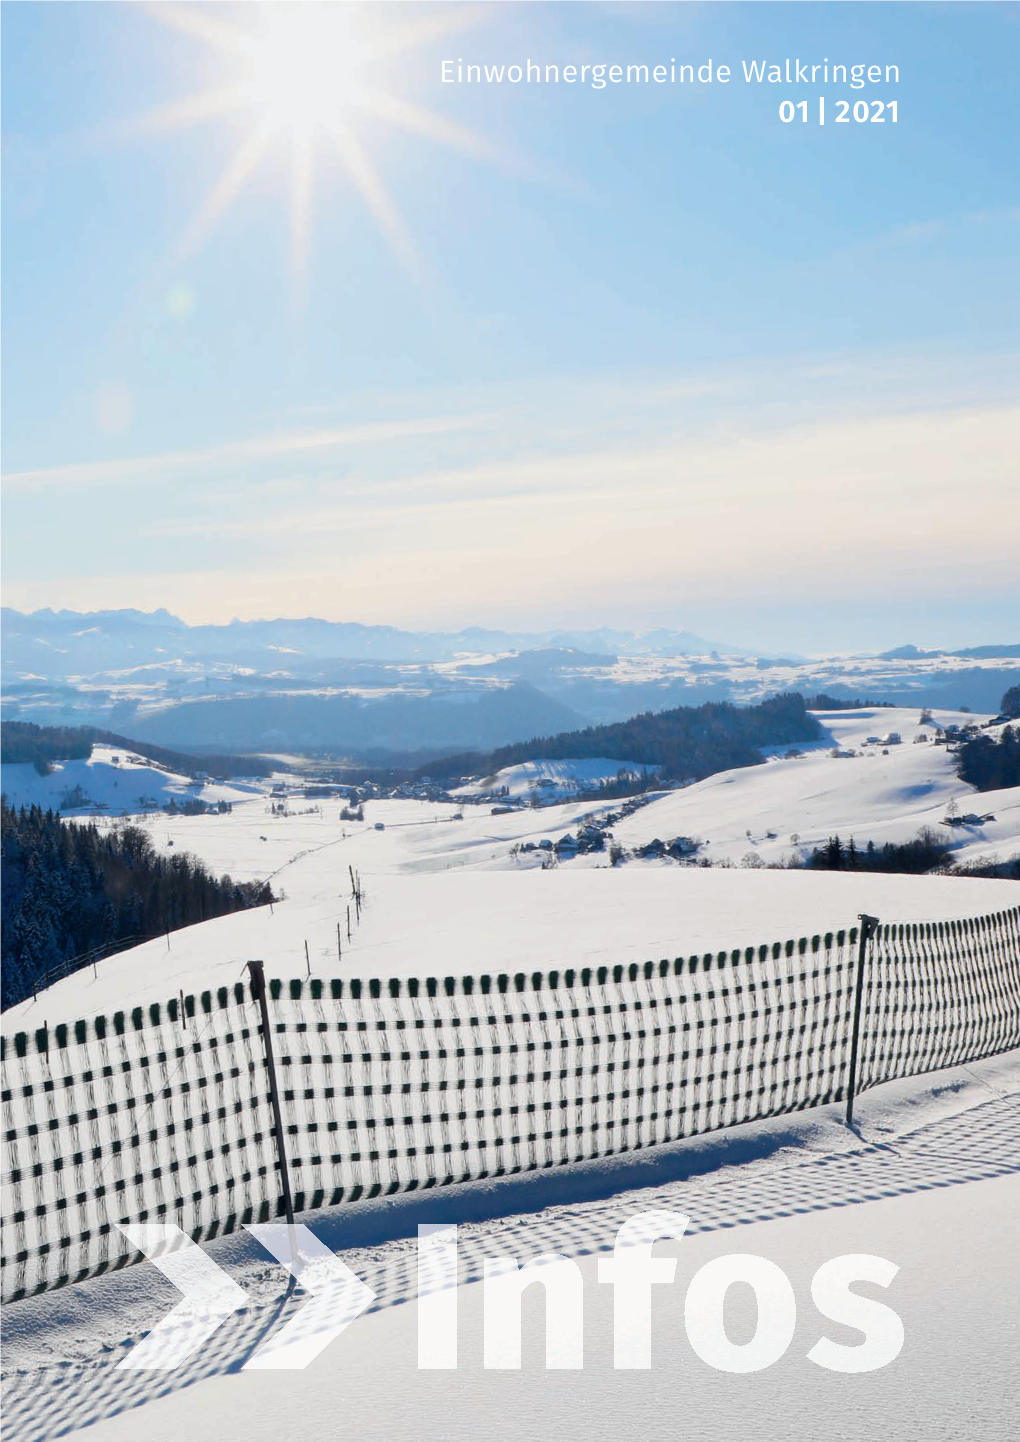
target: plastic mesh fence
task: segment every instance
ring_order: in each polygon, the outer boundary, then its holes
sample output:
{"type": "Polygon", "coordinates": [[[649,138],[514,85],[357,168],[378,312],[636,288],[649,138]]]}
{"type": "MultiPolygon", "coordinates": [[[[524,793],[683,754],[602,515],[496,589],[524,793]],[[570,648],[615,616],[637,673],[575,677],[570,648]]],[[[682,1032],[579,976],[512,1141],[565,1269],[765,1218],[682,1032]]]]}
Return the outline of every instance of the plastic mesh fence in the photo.
{"type": "MultiPolygon", "coordinates": [[[[423,979],[271,981],[268,995],[295,1211],[591,1159],[841,1099],[847,1088],[857,957],[857,929],[675,960],[590,969],[423,979]]],[[[282,1213],[280,1177],[258,1008],[246,986],[237,986],[2,1039],[4,1301],[138,1261],[114,1222],[169,1221],[199,1241],[282,1213]]],[[[1020,912],[1020,908],[967,921],[881,927],[867,946],[858,1088],[995,1053],[1020,1044],[1020,912]]]]}

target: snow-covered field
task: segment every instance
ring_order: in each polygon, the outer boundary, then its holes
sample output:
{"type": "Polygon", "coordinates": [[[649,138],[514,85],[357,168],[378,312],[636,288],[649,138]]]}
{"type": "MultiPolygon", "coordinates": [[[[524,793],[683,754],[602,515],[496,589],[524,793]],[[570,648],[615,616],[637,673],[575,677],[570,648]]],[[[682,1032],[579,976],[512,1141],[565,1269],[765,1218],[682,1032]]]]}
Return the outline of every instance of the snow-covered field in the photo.
{"type": "MultiPolygon", "coordinates": [[[[291,798],[287,815],[274,814],[266,789],[247,797],[234,786],[231,814],[142,818],[158,848],[192,850],[216,872],[242,879],[272,877],[279,904],[193,926],[119,954],[65,980],[7,1014],[5,1030],[227,984],[241,977],[247,959],[263,958],[269,976],[444,975],[642,961],[767,942],[852,926],[862,910],[892,922],[977,915],[1014,905],[1018,886],[1010,881],[684,866],[669,860],[633,860],[613,869],[604,850],[542,869],[542,851],[512,854],[517,843],[553,841],[611,808],[606,803],[568,803],[492,816],[491,806],[398,800],[369,801],[363,823],[341,822],[338,803],[291,798]],[[350,867],[360,874],[367,898],[359,924],[350,903],[350,867]]],[[[749,853],[779,861],[838,832],[858,843],[907,840],[929,824],[958,844],[960,857],[1008,856],[1020,853],[1020,791],[976,794],[956,777],[947,748],[913,740],[923,730],[915,710],[881,710],[824,714],[828,739],[805,754],[715,776],[677,792],[663,793],[613,827],[616,839],[630,849],[655,837],[696,836],[711,860],[739,862],[749,853]],[[995,822],[950,828],[939,824],[954,799],[961,813],[995,813],[995,822]],[[900,745],[870,745],[865,738],[897,731],[900,745]]],[[[938,722],[981,719],[939,712],[938,722]]]]}

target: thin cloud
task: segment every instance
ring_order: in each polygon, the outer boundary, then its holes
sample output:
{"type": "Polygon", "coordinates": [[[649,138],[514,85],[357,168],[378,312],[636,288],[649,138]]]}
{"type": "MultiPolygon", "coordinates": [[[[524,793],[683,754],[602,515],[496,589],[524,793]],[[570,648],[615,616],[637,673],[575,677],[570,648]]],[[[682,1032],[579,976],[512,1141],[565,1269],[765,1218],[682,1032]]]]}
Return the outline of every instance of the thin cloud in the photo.
{"type": "Polygon", "coordinates": [[[837,251],[833,258],[840,259],[851,256],[920,244],[938,237],[949,235],[958,227],[973,224],[991,225],[1015,221],[1020,215],[1020,207],[998,207],[980,211],[907,223],[882,234],[861,241],[837,251]]]}
{"type": "MultiPolygon", "coordinates": [[[[855,533],[877,551],[888,545],[891,521],[936,543],[944,533],[962,540],[961,520],[947,503],[957,494],[961,473],[978,468],[988,500],[998,497],[997,520],[990,526],[985,512],[976,519],[978,532],[990,541],[1000,536],[1011,508],[1015,483],[1007,460],[1020,433],[1020,408],[966,407],[935,413],[930,410],[802,426],[712,441],[676,439],[638,448],[548,455],[409,475],[388,482],[345,485],[342,498],[331,504],[254,515],[237,511],[216,524],[216,534],[228,538],[282,538],[312,545],[326,537],[344,533],[385,530],[388,550],[394,536],[431,524],[462,528],[464,545],[490,544],[487,533],[498,523],[496,539],[508,559],[521,545],[531,544],[544,527],[560,546],[565,534],[574,548],[582,532],[599,548],[599,536],[613,536],[633,516],[673,534],[679,526],[698,530],[702,543],[748,531],[756,544],[764,532],[795,550],[801,539],[817,548],[819,525],[828,517],[829,530],[845,540],[855,533]],[[528,543],[511,528],[519,522],[533,539],[528,543]]],[[[208,535],[209,521],[157,522],[142,533],[150,537],[208,535]]]]}
{"type": "Polygon", "coordinates": [[[10,473],[3,476],[3,483],[8,489],[33,490],[53,486],[94,486],[133,481],[146,477],[164,478],[169,473],[201,467],[213,468],[242,461],[254,461],[365,444],[382,443],[399,439],[467,431],[488,425],[498,418],[494,414],[382,422],[342,428],[296,431],[253,438],[198,450],[165,453],[121,460],[82,463],[10,473]]]}

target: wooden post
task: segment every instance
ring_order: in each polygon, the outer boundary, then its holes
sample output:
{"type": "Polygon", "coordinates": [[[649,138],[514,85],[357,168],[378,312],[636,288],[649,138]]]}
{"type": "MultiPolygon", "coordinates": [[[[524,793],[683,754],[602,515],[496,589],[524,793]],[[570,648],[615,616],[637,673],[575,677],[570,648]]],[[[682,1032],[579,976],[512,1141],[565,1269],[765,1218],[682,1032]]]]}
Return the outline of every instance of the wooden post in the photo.
{"type": "Polygon", "coordinates": [[[259,1003],[264,1047],[281,1175],[281,1186],[286,1218],[289,1226],[294,1227],[294,1217],[282,1118],[269,1019],[263,960],[252,960],[247,963],[250,974],[253,997],[259,1003]]]}
{"type": "Polygon", "coordinates": [[[309,978],[311,974],[310,969],[309,949],[307,939],[305,939],[304,944],[306,959],[306,974],[309,978]]]}
{"type": "Polygon", "coordinates": [[[848,1127],[852,1127],[853,1117],[853,1106],[856,1090],[860,1027],[863,996],[864,970],[868,943],[880,924],[879,918],[863,913],[858,916],[861,923],[856,974],[855,999],[851,1043],[847,1097],[846,1122],[848,1127]]]}

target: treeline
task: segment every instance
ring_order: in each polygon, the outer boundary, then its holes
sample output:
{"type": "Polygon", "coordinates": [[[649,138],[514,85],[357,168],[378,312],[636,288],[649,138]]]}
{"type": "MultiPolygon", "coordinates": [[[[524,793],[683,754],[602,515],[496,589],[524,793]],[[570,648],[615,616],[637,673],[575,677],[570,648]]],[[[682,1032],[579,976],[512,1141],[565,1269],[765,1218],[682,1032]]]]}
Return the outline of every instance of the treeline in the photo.
{"type": "Polygon", "coordinates": [[[280,769],[280,764],[263,757],[215,754],[190,754],[131,739],[98,727],[42,726],[29,722],[3,721],[0,725],[0,760],[4,764],[34,764],[44,775],[52,762],[89,758],[96,742],[141,756],[175,772],[192,775],[199,769],[211,775],[226,777],[244,776],[265,777],[280,769]]]}
{"type": "Polygon", "coordinates": [[[5,721],[0,724],[0,761],[3,765],[14,764],[34,764],[41,774],[46,774],[52,761],[88,759],[91,754],[93,739],[91,728],[75,727],[41,727],[32,723],[5,721]]]}
{"type": "Polygon", "coordinates": [[[822,735],[818,722],[809,715],[802,695],[788,692],[744,708],[725,702],[710,702],[698,707],[680,707],[665,711],[644,713],[622,722],[596,726],[501,747],[486,757],[462,756],[431,764],[422,770],[435,777],[482,771],[485,775],[533,759],[567,760],[605,757],[638,764],[660,766],[664,779],[699,779],[722,770],[761,762],[761,749],[781,743],[814,740],[822,735]]]}
{"type": "Polygon", "coordinates": [[[980,791],[1000,790],[1020,785],[1020,728],[1005,726],[998,741],[987,734],[975,735],[961,743],[957,752],[957,772],[960,778],[980,791]]]}
{"type": "Polygon", "coordinates": [[[1000,861],[984,859],[960,863],[951,870],[954,876],[994,879],[1007,879],[1020,881],[1020,855],[1000,861]]]}
{"type": "Polygon", "coordinates": [[[840,698],[821,692],[805,699],[805,707],[810,711],[855,710],[862,709],[893,708],[895,703],[888,701],[880,701],[840,698]]]}
{"type": "Polygon", "coordinates": [[[235,882],[228,876],[214,877],[198,859],[186,853],[159,856],[147,831],[133,826],[101,831],[93,824],[67,824],[57,814],[35,806],[16,810],[0,799],[0,882],[2,886],[2,937],[0,955],[3,1007],[10,1007],[44,985],[50,970],[62,975],[86,954],[113,948],[128,939],[139,942],[191,924],[273,901],[271,889],[266,882],[235,882]]]}
{"type": "Polygon", "coordinates": [[[661,784],[660,774],[655,770],[643,773],[624,772],[613,778],[604,778],[593,784],[581,785],[576,793],[578,799],[589,800],[612,800],[639,796],[648,791],[657,789],[661,784]]]}
{"type": "Polygon", "coordinates": [[[824,845],[813,850],[806,863],[811,869],[886,873],[925,874],[946,868],[952,848],[937,832],[925,827],[913,839],[903,843],[886,843],[880,847],[870,840],[866,847],[858,848],[852,836],[845,844],[838,835],[829,838],[824,845]]]}
{"type": "Polygon", "coordinates": [[[147,742],[138,742],[112,732],[96,728],[93,735],[94,740],[103,744],[122,748],[176,772],[194,776],[196,770],[205,771],[209,776],[228,777],[265,777],[287,768],[280,763],[257,755],[193,754],[176,751],[147,742]]]}

